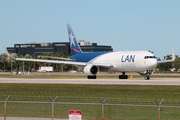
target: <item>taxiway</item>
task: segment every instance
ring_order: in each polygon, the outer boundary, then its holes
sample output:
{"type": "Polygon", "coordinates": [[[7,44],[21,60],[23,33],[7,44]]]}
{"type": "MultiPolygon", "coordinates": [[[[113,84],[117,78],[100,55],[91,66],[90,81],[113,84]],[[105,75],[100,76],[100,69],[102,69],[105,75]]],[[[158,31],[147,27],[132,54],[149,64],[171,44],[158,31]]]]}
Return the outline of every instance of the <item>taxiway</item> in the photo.
{"type": "Polygon", "coordinates": [[[101,84],[118,85],[180,85],[180,78],[153,78],[149,80],[145,80],[142,78],[124,79],[38,79],[20,78],[0,78],[0,83],[29,83],[46,84],[101,84]]]}

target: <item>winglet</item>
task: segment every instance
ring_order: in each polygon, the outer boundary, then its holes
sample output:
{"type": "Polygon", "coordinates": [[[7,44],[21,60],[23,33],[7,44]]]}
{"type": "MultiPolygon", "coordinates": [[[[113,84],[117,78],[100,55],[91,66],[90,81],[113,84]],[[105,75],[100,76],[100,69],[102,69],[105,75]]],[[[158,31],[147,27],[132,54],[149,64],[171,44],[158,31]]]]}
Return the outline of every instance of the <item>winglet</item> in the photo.
{"type": "Polygon", "coordinates": [[[174,62],[176,58],[175,55],[174,48],[172,48],[172,59],[170,60],[158,61],[157,62],[158,64],[161,63],[174,62]]]}
{"type": "Polygon", "coordinates": [[[3,45],[4,48],[8,56],[10,56],[10,55],[5,46],[3,45]]]}
{"type": "Polygon", "coordinates": [[[80,53],[82,53],[82,51],[78,43],[74,33],[70,24],[67,24],[68,33],[70,45],[71,50],[71,54],[74,55],[80,53]]]}
{"type": "Polygon", "coordinates": [[[4,45],[3,46],[4,48],[8,57],[11,59],[13,58],[9,53],[4,45]]]}

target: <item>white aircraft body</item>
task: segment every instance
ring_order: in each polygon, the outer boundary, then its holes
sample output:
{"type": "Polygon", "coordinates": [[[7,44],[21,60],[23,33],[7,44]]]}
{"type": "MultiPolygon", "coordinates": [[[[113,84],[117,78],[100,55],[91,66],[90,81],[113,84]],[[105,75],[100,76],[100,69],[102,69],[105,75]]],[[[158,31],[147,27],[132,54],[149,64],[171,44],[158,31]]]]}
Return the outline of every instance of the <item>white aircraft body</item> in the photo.
{"type": "MultiPolygon", "coordinates": [[[[153,53],[146,51],[128,51],[108,52],[89,52],[83,53],[78,43],[70,24],[67,24],[69,38],[72,56],[66,60],[69,60],[67,61],[48,60],[36,59],[15,58],[16,60],[27,61],[32,61],[50,63],[63,64],[74,65],[79,68],[82,68],[83,72],[88,75],[88,79],[96,79],[96,75],[101,71],[112,72],[122,72],[122,75],[119,75],[119,79],[126,79],[129,77],[124,73],[129,72],[137,72],[141,75],[145,76],[146,80],[150,79],[150,75],[152,74],[154,69],[157,65],[159,63],[173,62],[175,59],[174,49],[172,49],[172,60],[158,61],[153,53]]],[[[8,52],[6,51],[9,57],[10,56],[8,52]]]]}

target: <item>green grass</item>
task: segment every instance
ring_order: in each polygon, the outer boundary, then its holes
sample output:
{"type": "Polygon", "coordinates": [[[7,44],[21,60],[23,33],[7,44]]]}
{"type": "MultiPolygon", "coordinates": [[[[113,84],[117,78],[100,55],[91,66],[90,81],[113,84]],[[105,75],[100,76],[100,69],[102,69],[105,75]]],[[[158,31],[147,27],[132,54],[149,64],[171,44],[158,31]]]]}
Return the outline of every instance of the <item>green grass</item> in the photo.
{"type": "Polygon", "coordinates": [[[150,85],[96,85],[76,84],[39,84],[13,83],[10,84],[6,83],[1,83],[0,86],[0,95],[15,95],[36,96],[58,96],[79,97],[99,97],[120,98],[145,98],[150,99],[148,98],[156,99],[154,98],[160,99],[164,98],[165,99],[180,99],[180,87],[178,86],[162,86],[158,85],[154,86],[150,85]]]}
{"type": "MultiPolygon", "coordinates": [[[[129,106],[119,106],[105,105],[104,108],[104,116],[105,120],[115,120],[119,119],[126,120],[137,120],[141,119],[152,120],[157,120],[158,118],[158,108],[156,107],[149,107],[145,106],[141,107],[129,106]]],[[[52,113],[51,104],[43,104],[35,103],[37,104],[30,103],[32,104],[22,103],[7,103],[7,115],[8,117],[12,116],[17,117],[46,117],[50,118],[52,113]]],[[[100,120],[102,115],[102,106],[100,105],[78,105],[58,104],[54,104],[54,117],[57,118],[68,118],[68,111],[71,110],[81,110],[82,112],[82,118],[85,119],[100,120]]],[[[161,107],[161,119],[164,120],[178,120],[180,116],[180,108],[167,108],[161,107]]],[[[3,103],[0,103],[0,116],[3,116],[3,103]]]]}
{"type": "MultiPolygon", "coordinates": [[[[58,96],[55,102],[61,102],[92,103],[101,103],[100,98],[104,99],[108,98],[105,104],[133,104],[156,105],[155,100],[159,101],[164,98],[162,105],[179,105],[180,95],[180,86],[164,86],[140,85],[85,85],[77,84],[73,85],[65,84],[23,84],[10,83],[12,84],[4,83],[0,83],[0,94],[6,98],[8,94],[11,95],[7,101],[35,101],[42,102],[40,101],[52,102],[47,96],[51,96],[51,98],[58,96]],[[116,98],[123,98],[121,99],[114,99],[116,98]],[[85,99],[81,99],[82,96],[85,99]],[[29,97],[34,96],[36,97],[29,97]]],[[[154,119],[154,120],[158,119],[158,107],[144,107],[124,106],[120,106],[104,105],[104,114],[105,120],[114,120],[118,119],[129,120],[136,120],[143,119],[150,120],[154,119]]],[[[34,117],[51,117],[52,104],[28,103],[11,103],[7,102],[7,116],[34,117]]],[[[55,103],[54,108],[54,117],[59,118],[68,118],[68,110],[82,110],[82,119],[101,119],[102,109],[102,105],[85,105],[63,104],[59,104],[55,103]]],[[[180,108],[165,108],[161,107],[161,118],[164,120],[178,120],[180,117],[180,108]]],[[[4,103],[0,102],[0,116],[3,116],[4,112],[4,103]]],[[[4,101],[1,96],[0,101],[4,101]]]]}

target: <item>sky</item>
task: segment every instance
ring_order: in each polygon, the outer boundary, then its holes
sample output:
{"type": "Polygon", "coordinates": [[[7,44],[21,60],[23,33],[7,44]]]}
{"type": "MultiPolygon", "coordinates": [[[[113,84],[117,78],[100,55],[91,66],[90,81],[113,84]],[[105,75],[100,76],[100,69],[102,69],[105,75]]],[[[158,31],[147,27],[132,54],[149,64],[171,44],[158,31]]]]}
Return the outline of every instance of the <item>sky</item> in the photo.
{"type": "Polygon", "coordinates": [[[180,42],[180,0],[109,0],[0,0],[0,54],[5,53],[3,46],[12,47],[16,44],[22,44],[32,42],[69,42],[67,31],[67,23],[70,23],[78,40],[83,40],[100,45],[111,45],[114,51],[136,51],[141,50],[152,51],[158,57],[162,59],[164,56],[172,54],[172,48],[175,48],[175,54],[180,56],[180,48],[179,50],[180,42]]]}

